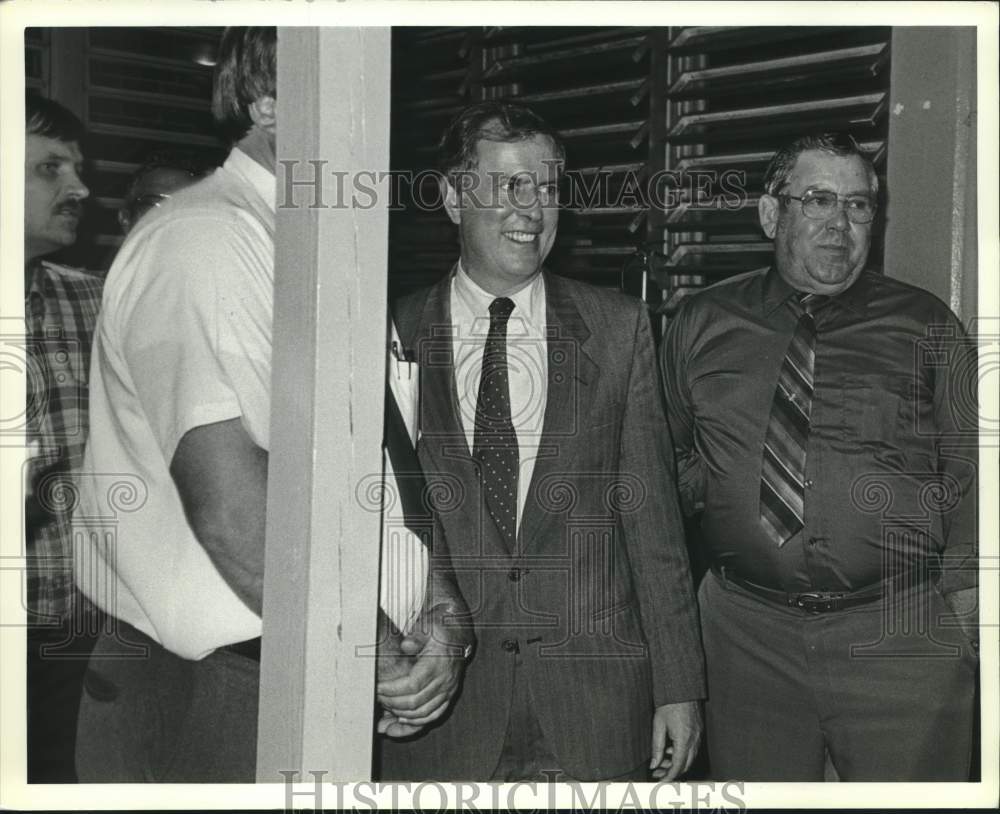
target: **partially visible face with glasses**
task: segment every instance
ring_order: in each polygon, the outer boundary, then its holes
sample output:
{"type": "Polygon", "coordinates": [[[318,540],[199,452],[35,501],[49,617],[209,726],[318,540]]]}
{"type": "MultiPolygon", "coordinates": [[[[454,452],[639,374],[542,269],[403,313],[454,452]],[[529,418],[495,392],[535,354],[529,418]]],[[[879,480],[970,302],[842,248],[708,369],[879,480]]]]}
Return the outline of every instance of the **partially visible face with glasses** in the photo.
{"type": "Polygon", "coordinates": [[[149,170],[136,180],[126,196],[124,204],[118,215],[119,223],[124,234],[128,234],[141,218],[152,209],[157,207],[170,198],[172,194],[198,181],[198,176],[186,170],[164,166],[149,170]]]}
{"type": "Polygon", "coordinates": [[[876,202],[866,166],[858,156],[839,156],[817,150],[809,150],[799,156],[785,185],[776,196],[763,195],[759,205],[760,221],[765,233],[774,240],[775,260],[777,271],[787,282],[799,291],[830,295],[838,294],[851,286],[864,269],[871,241],[871,231],[876,202]]]}

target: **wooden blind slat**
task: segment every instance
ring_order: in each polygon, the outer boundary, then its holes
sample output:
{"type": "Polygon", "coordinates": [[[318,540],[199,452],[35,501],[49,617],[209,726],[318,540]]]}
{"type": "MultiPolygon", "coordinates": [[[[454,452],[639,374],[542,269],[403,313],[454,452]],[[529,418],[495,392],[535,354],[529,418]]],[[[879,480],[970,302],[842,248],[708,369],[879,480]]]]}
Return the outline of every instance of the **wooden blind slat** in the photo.
{"type": "MultiPolygon", "coordinates": [[[[399,56],[434,55],[425,68],[405,61],[407,73],[397,76],[395,166],[428,166],[444,123],[467,103],[483,98],[512,98],[531,105],[557,128],[566,144],[575,197],[567,198],[549,265],[563,273],[639,291],[634,278],[651,274],[660,287],[641,285],[653,306],[670,309],[688,291],[713,280],[762,265],[772,248],[758,226],[756,209],[764,169],[778,145],[808,130],[847,129],[860,140],[877,168],[885,167],[890,29],[857,26],[773,27],[695,27],[662,29],[502,27],[467,29],[432,51],[405,30],[396,33],[399,56]],[[446,93],[426,78],[444,73],[450,78],[464,73],[460,85],[446,93]],[[644,186],[654,181],[672,197],[663,209],[644,186]],[[722,173],[737,180],[720,206],[722,173]],[[706,202],[692,196],[697,187],[710,197],[706,202]],[[639,197],[617,196],[626,188],[639,197]]],[[[423,213],[394,213],[392,283],[399,291],[428,273],[428,263],[439,262],[445,274],[458,252],[454,229],[443,217],[430,229],[423,213]],[[430,253],[423,251],[429,241],[448,240],[430,253]]]]}

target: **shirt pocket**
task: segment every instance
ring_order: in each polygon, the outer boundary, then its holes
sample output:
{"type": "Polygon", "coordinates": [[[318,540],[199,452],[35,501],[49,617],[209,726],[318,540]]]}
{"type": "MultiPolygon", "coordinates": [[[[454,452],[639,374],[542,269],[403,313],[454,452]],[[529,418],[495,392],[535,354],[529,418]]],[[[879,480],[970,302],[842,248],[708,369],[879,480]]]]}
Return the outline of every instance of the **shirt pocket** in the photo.
{"type": "Polygon", "coordinates": [[[905,407],[909,402],[907,395],[908,380],[882,375],[854,375],[845,377],[840,391],[841,405],[841,431],[845,439],[852,439],[867,445],[894,446],[902,433],[905,422],[905,407]]]}

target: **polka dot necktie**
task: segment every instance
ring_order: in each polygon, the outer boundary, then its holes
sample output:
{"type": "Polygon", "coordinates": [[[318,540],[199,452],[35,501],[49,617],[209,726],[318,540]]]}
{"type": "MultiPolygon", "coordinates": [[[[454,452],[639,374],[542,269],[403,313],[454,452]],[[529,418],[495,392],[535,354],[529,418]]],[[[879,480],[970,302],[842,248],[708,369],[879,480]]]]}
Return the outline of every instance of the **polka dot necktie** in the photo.
{"type": "Polygon", "coordinates": [[[476,408],[473,455],[480,462],[482,482],[487,510],[503,534],[510,551],[515,550],[519,459],[517,438],[511,414],[511,409],[506,339],[508,320],[515,306],[510,298],[497,298],[490,305],[490,326],[483,353],[482,368],[476,408]]]}
{"type": "Polygon", "coordinates": [[[813,313],[827,298],[812,294],[802,294],[793,304],[799,318],[783,362],[772,404],[763,451],[760,496],[760,522],[765,533],[779,548],[803,527],[806,457],[810,428],[814,373],[816,332],[813,313]]]}

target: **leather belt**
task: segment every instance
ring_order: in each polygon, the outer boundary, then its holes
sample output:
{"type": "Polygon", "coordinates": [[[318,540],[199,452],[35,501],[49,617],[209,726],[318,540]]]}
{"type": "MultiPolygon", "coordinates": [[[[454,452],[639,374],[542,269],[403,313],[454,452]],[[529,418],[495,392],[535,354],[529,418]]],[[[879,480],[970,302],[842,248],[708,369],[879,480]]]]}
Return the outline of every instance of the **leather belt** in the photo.
{"type": "Polygon", "coordinates": [[[901,589],[918,581],[918,572],[908,571],[857,590],[849,592],[833,592],[815,591],[796,593],[790,593],[761,586],[741,578],[726,566],[713,565],[711,570],[724,582],[730,582],[759,597],[772,603],[787,607],[800,609],[811,614],[819,614],[861,606],[883,598],[894,589],[901,589]]]}
{"type": "Polygon", "coordinates": [[[261,655],[261,637],[243,641],[227,645],[217,648],[216,652],[226,651],[260,663],[261,655]]]}

